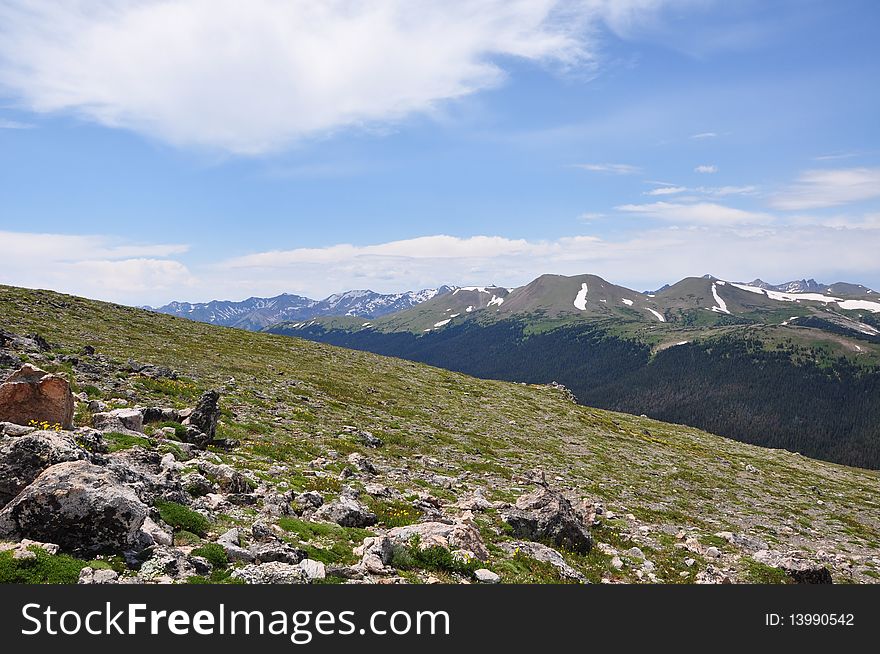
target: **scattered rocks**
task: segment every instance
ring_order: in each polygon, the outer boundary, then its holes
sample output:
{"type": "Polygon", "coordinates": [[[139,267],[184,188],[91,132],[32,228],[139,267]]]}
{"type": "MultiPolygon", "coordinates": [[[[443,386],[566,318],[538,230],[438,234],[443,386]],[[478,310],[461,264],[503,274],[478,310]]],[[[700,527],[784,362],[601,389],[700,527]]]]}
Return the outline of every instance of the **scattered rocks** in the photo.
{"type": "Polygon", "coordinates": [[[69,429],[72,425],[74,409],[74,401],[68,381],[62,377],[52,374],[26,363],[8,377],[0,386],[0,421],[15,423],[21,425],[28,425],[31,421],[48,423],[52,425],[59,425],[63,429],[69,429]]]}
{"type": "Polygon", "coordinates": [[[0,536],[25,537],[57,543],[64,550],[89,553],[109,551],[116,552],[123,551],[135,543],[147,515],[147,508],[133,491],[119,482],[118,478],[108,470],[85,461],[73,461],[50,466],[0,512],[0,536]]]}

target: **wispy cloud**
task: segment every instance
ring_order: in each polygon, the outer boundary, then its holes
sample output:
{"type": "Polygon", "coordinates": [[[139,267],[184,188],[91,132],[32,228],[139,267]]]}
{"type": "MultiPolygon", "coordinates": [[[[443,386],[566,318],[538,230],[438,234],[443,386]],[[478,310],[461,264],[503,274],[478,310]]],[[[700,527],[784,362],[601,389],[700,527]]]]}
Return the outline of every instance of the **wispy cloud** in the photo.
{"type": "Polygon", "coordinates": [[[134,244],[107,237],[1,232],[0,239],[19,248],[0,270],[0,283],[50,289],[134,304],[162,304],[173,299],[199,301],[293,292],[319,298],[349,288],[368,288],[388,292],[450,284],[496,283],[511,286],[523,284],[543,273],[577,274],[592,272],[633,288],[649,288],[670,280],[707,271],[729,279],[750,279],[758,275],[783,279],[808,269],[813,276],[845,274],[858,281],[880,273],[880,260],[864,240],[880,236],[880,216],[872,214],[857,220],[841,216],[826,224],[805,219],[774,223],[727,207],[658,204],[619,207],[621,211],[638,213],[659,219],[661,224],[614,239],[583,233],[546,240],[514,239],[499,235],[463,237],[439,234],[369,245],[345,244],[255,252],[192,268],[179,259],[187,253],[184,245],[134,244]]]}
{"type": "Polygon", "coordinates": [[[646,195],[653,196],[663,196],[683,193],[689,190],[687,187],[677,186],[662,186],[643,193],[646,195]]]}
{"type": "Polygon", "coordinates": [[[699,193],[721,197],[733,195],[754,195],[758,193],[759,187],[752,185],[747,185],[743,186],[698,187],[692,190],[699,193]]]}
{"type": "Polygon", "coordinates": [[[703,132],[701,133],[694,134],[690,136],[691,139],[700,140],[715,138],[719,135],[714,132],[703,132]]]}
{"type": "Polygon", "coordinates": [[[774,217],[767,213],[747,211],[715,203],[702,202],[688,203],[655,202],[648,204],[626,204],[615,207],[617,211],[677,224],[716,225],[732,225],[769,224],[774,221],[774,217]]]}
{"type": "Polygon", "coordinates": [[[694,168],[694,172],[702,174],[713,174],[718,171],[718,167],[715,165],[699,165],[694,168]]]}
{"type": "Polygon", "coordinates": [[[34,124],[16,121],[5,119],[0,118],[0,129],[20,130],[25,129],[30,129],[36,126],[32,125],[34,124]]]}
{"type": "Polygon", "coordinates": [[[593,172],[600,172],[621,175],[628,175],[637,174],[641,172],[640,168],[634,165],[618,163],[584,163],[580,164],[574,164],[574,167],[593,172]]]}
{"type": "Polygon", "coordinates": [[[50,289],[120,302],[130,302],[134,299],[145,302],[166,297],[168,294],[184,292],[193,286],[195,280],[185,265],[173,258],[188,252],[188,246],[180,244],[139,244],[107,236],[35,233],[0,231],[0,241],[3,245],[4,264],[0,269],[0,283],[50,289]]]}
{"type": "Polygon", "coordinates": [[[449,0],[433,3],[413,3],[406,0],[329,0],[324,2],[261,0],[197,0],[57,3],[43,0],[7,0],[0,5],[0,84],[23,106],[37,112],[67,111],[112,128],[125,128],[182,146],[205,146],[247,156],[277,150],[299,140],[344,129],[392,123],[417,113],[432,112],[439,104],[503,84],[507,74],[501,62],[511,58],[569,69],[595,71],[599,57],[598,27],[646,20],[667,3],[660,0],[573,1],[569,0],[449,0]]]}
{"type": "Polygon", "coordinates": [[[774,208],[789,211],[823,208],[847,204],[880,197],[880,168],[861,168],[810,170],[802,173],[794,184],[784,189],[771,198],[770,205],[774,208]]]}

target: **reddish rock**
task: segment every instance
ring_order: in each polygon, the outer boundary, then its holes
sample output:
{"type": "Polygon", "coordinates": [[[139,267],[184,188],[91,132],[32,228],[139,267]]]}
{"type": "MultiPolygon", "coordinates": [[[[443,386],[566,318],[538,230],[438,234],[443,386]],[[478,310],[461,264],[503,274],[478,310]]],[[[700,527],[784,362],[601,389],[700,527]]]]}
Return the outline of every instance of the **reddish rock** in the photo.
{"type": "Polygon", "coordinates": [[[57,424],[68,430],[72,425],[74,403],[69,384],[64,378],[41,370],[30,364],[24,364],[20,369],[8,377],[0,386],[0,420],[28,426],[29,421],[46,422],[52,425],[57,424]]]}

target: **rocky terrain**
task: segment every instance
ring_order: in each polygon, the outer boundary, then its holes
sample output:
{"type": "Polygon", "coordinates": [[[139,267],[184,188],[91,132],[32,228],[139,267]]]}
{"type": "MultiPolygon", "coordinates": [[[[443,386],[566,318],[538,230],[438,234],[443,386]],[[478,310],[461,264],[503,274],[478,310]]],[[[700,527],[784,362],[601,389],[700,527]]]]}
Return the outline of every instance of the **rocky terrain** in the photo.
{"type": "Polygon", "coordinates": [[[877,473],[735,442],[688,427],[578,406],[564,387],[486,381],[414,363],[287,337],[233,330],[55,293],[0,287],[0,582],[171,583],[863,583],[880,579],[880,486],[877,473]]]}

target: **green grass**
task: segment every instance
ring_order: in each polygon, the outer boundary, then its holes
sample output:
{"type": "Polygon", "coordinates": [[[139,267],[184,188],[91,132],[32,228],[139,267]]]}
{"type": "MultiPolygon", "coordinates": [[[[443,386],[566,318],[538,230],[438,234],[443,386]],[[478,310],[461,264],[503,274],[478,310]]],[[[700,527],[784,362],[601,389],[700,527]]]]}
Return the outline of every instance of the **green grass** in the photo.
{"type": "Polygon", "coordinates": [[[786,572],[778,568],[772,567],[754,560],[749,557],[743,557],[742,561],[745,567],[746,581],[753,584],[789,584],[793,581],[786,572]]]}
{"type": "Polygon", "coordinates": [[[63,554],[51,555],[38,547],[31,547],[30,550],[36,554],[34,559],[15,560],[12,552],[0,552],[0,584],[76,584],[81,570],[91,564],[85,561],[63,554]]]}
{"type": "Polygon", "coordinates": [[[369,530],[354,528],[347,528],[331,523],[310,522],[290,517],[283,517],[278,520],[278,524],[284,531],[288,532],[296,545],[307,552],[309,558],[328,564],[344,564],[349,565],[357,562],[357,558],[351,550],[362,543],[364,538],[373,535],[369,530]]]}
{"type": "Polygon", "coordinates": [[[206,535],[211,526],[210,521],[202,515],[179,503],[169,501],[157,500],[154,505],[158,510],[162,520],[177,531],[185,531],[193,533],[201,537],[206,535]]]}
{"type": "Polygon", "coordinates": [[[225,550],[222,545],[215,543],[208,543],[192,550],[191,554],[197,556],[205,558],[212,566],[216,570],[221,570],[226,568],[229,564],[228,557],[225,550]]]}
{"type": "Polygon", "coordinates": [[[104,438],[110,452],[116,452],[132,448],[138,446],[145,448],[149,448],[151,444],[150,438],[114,432],[104,433],[104,438]]]}
{"type": "Polygon", "coordinates": [[[417,509],[408,503],[399,501],[384,501],[369,497],[366,502],[367,507],[376,514],[379,523],[390,528],[410,525],[418,522],[422,515],[421,511],[417,509]]]}
{"type": "Polygon", "coordinates": [[[463,575],[469,577],[473,575],[474,571],[480,567],[480,562],[475,559],[465,561],[455,558],[450,550],[437,544],[426,548],[421,548],[418,537],[414,536],[411,542],[407,545],[395,545],[392,554],[391,565],[400,570],[413,570],[418,569],[436,572],[443,572],[463,575]]]}

